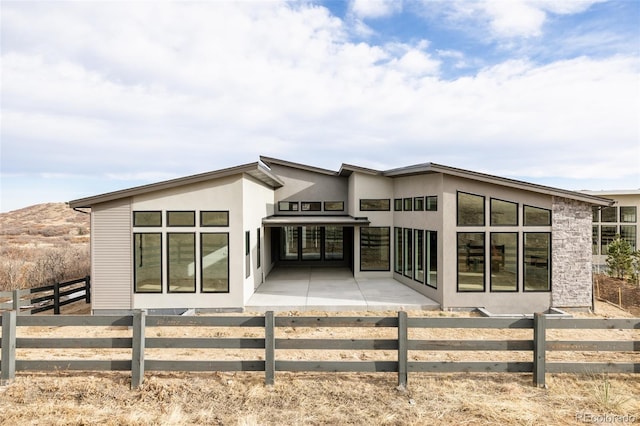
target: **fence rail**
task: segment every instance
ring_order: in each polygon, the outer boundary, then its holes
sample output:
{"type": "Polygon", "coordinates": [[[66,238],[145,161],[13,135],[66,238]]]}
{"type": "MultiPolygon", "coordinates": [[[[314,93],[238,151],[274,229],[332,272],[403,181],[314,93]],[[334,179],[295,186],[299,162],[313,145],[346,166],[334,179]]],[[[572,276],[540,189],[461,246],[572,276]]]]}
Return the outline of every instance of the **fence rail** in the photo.
{"type": "Polygon", "coordinates": [[[85,277],[78,279],[30,289],[20,289],[7,292],[0,292],[0,311],[5,310],[14,310],[22,314],[35,314],[46,311],[53,310],[56,315],[60,314],[60,307],[80,301],[91,302],[91,283],[90,276],[85,277]]]}
{"type": "Polygon", "coordinates": [[[397,372],[399,386],[406,386],[409,373],[478,372],[533,373],[533,385],[544,386],[546,373],[640,373],[640,358],[635,362],[547,362],[547,351],[617,351],[635,353],[640,352],[640,340],[610,341],[575,341],[547,340],[547,331],[554,329],[577,330],[640,330],[640,318],[620,319],[578,319],[554,318],[538,313],[531,319],[461,318],[408,318],[406,312],[399,312],[397,317],[275,317],[272,311],[263,316],[247,317],[208,316],[196,317],[166,316],[148,316],[142,311],[137,311],[131,316],[17,316],[15,311],[6,311],[0,319],[2,334],[0,367],[2,384],[14,379],[16,371],[90,370],[132,371],[132,389],[141,386],[146,371],[264,371],[266,384],[274,384],[276,371],[306,372],[397,372]],[[522,340],[439,340],[409,339],[410,329],[533,329],[533,338],[522,340]],[[358,329],[376,327],[397,329],[397,339],[276,338],[276,329],[293,327],[322,328],[345,327],[358,329]],[[96,348],[131,349],[130,359],[83,360],[29,360],[16,358],[16,349],[96,348]],[[89,338],[54,338],[16,337],[16,328],[25,326],[72,327],[124,326],[131,328],[131,337],[89,338]],[[181,349],[202,349],[265,350],[262,359],[236,360],[174,360],[145,359],[146,349],[181,349]],[[532,352],[533,362],[513,361],[417,361],[409,359],[409,351],[509,351],[532,352]],[[373,350],[396,351],[396,360],[327,361],[315,360],[277,360],[277,350],[373,350]],[[264,329],[264,337],[146,337],[147,330],[155,327],[235,327],[264,329]]]}

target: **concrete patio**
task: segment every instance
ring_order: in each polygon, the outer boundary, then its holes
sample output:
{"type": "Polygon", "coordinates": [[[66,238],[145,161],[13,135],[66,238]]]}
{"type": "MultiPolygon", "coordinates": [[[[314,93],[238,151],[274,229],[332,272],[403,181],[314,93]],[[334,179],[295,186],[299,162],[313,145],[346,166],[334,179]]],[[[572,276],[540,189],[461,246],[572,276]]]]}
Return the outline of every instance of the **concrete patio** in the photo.
{"type": "Polygon", "coordinates": [[[398,310],[436,310],[441,307],[438,303],[391,278],[374,279],[366,278],[354,278],[352,272],[346,268],[281,267],[273,269],[264,282],[251,297],[245,306],[245,310],[253,312],[278,311],[375,311],[398,310]]]}

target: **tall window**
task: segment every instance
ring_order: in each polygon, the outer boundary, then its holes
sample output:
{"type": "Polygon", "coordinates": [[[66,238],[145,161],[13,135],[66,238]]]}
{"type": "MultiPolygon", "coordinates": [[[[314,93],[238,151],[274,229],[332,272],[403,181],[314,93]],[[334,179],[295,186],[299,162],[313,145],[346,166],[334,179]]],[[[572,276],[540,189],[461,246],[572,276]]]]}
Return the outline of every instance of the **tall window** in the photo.
{"type": "Polygon", "coordinates": [[[412,211],[412,208],[413,202],[412,198],[404,198],[404,203],[403,210],[406,211],[412,211]]]}
{"type": "Polygon", "coordinates": [[[399,273],[397,274],[402,274],[403,270],[403,233],[402,228],[398,227],[394,227],[394,237],[395,257],[394,272],[399,273]]]}
{"type": "Polygon", "coordinates": [[[620,225],[620,238],[628,242],[633,250],[636,251],[636,225],[620,225]]]}
{"type": "Polygon", "coordinates": [[[344,260],[344,246],[343,248],[344,240],[344,232],[343,227],[339,226],[325,226],[325,255],[325,260],[344,260]]]}
{"type": "Polygon", "coordinates": [[[484,226],[485,222],[485,198],[482,196],[461,192],[457,192],[457,222],[458,226],[484,226]]]}
{"type": "Polygon", "coordinates": [[[485,246],[484,233],[477,233],[459,232],[457,235],[457,247],[458,259],[457,263],[458,291],[463,292],[480,292],[484,291],[485,267],[485,246]]]}
{"type": "Polygon", "coordinates": [[[592,226],[592,252],[593,256],[598,254],[599,236],[599,228],[597,225],[593,225],[595,226],[592,226]]]}
{"type": "Polygon", "coordinates": [[[491,232],[490,258],[490,285],[491,291],[518,291],[518,233],[503,233],[491,232]]]}
{"type": "Polygon", "coordinates": [[[162,237],[161,233],[134,233],[134,291],[137,293],[162,293],[162,237]]]}
{"type": "Polygon", "coordinates": [[[437,211],[437,207],[438,203],[437,200],[437,196],[427,196],[426,199],[426,210],[429,211],[437,211]]]}
{"type": "Polygon", "coordinates": [[[251,248],[250,235],[250,231],[245,231],[245,277],[248,278],[251,274],[251,260],[250,252],[251,248]]]}
{"type": "Polygon", "coordinates": [[[201,257],[200,261],[201,269],[201,291],[204,293],[229,292],[229,233],[201,233],[201,257]]]}
{"type": "Polygon", "coordinates": [[[414,256],[414,265],[413,269],[414,273],[414,280],[424,284],[424,231],[416,229],[414,231],[414,247],[413,251],[415,255],[414,256]]]}
{"type": "Polygon", "coordinates": [[[167,233],[167,240],[168,246],[167,251],[168,273],[168,280],[169,292],[184,293],[192,293],[196,291],[195,260],[195,233],[167,233]]]}
{"type": "Polygon", "coordinates": [[[412,278],[413,255],[412,251],[413,247],[412,244],[412,229],[404,228],[403,231],[404,259],[403,270],[403,274],[407,277],[412,278]]]}
{"type": "Polygon", "coordinates": [[[261,235],[260,228],[256,228],[257,242],[257,250],[256,257],[257,269],[261,268],[261,235]]]}
{"type": "Polygon", "coordinates": [[[600,230],[601,244],[601,255],[608,255],[608,247],[610,243],[614,240],[617,233],[617,225],[602,225],[600,230]]]}
{"type": "Polygon", "coordinates": [[[620,209],[620,222],[627,223],[635,223],[637,220],[637,208],[634,206],[621,206],[620,209]]]}
{"type": "Polygon", "coordinates": [[[319,260],[321,257],[321,232],[319,226],[302,226],[302,260],[319,260]]]}
{"type": "Polygon", "coordinates": [[[402,211],[403,203],[403,199],[401,198],[396,198],[398,199],[394,199],[394,211],[402,211]]]}
{"type": "Polygon", "coordinates": [[[360,262],[362,271],[388,271],[390,268],[390,227],[362,227],[360,230],[360,262]]]}
{"type": "Polygon", "coordinates": [[[298,227],[294,226],[286,226],[282,228],[280,250],[281,248],[280,258],[283,260],[298,260],[298,227]]]}
{"type": "Polygon", "coordinates": [[[524,291],[550,291],[550,271],[551,233],[525,233],[524,234],[524,291]]]}
{"type": "Polygon", "coordinates": [[[437,280],[438,260],[437,237],[437,231],[426,231],[426,246],[427,250],[426,255],[426,268],[427,272],[426,279],[426,284],[434,288],[437,288],[437,280]]]}

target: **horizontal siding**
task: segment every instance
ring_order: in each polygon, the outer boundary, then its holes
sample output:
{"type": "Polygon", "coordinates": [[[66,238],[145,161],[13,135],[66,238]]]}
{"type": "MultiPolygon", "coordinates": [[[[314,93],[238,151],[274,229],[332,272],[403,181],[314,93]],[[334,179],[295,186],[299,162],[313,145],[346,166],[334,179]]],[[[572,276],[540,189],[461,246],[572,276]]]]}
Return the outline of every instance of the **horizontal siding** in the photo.
{"type": "Polygon", "coordinates": [[[129,198],[92,207],[92,225],[91,229],[92,259],[92,309],[130,309],[132,305],[132,253],[131,210],[129,198]]]}

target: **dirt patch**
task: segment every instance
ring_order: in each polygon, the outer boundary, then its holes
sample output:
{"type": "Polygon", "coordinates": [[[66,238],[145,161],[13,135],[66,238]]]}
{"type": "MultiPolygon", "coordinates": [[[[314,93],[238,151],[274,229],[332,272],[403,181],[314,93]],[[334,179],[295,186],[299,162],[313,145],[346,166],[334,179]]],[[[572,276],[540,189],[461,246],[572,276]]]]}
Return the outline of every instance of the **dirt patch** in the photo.
{"type": "Polygon", "coordinates": [[[602,274],[598,274],[594,276],[594,286],[595,298],[606,301],[622,308],[630,312],[634,317],[640,317],[640,287],[625,280],[615,278],[602,274]]]}

